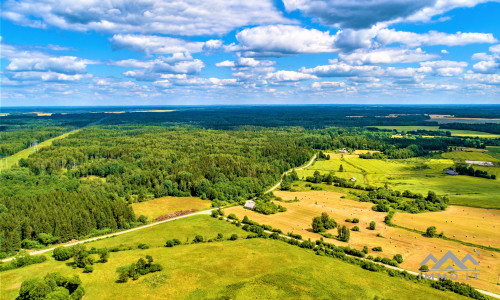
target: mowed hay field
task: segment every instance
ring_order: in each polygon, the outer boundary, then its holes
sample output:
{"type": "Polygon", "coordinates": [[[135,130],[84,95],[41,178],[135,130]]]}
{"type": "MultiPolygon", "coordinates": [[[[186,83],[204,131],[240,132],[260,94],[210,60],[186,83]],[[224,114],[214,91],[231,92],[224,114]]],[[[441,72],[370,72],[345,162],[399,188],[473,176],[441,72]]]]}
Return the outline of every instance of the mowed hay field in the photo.
{"type": "Polygon", "coordinates": [[[444,232],[445,236],[467,242],[491,247],[500,248],[500,210],[489,209],[471,208],[456,206],[450,206],[444,211],[415,214],[401,213],[396,213],[393,219],[393,223],[405,227],[425,231],[428,226],[437,226],[438,233],[444,232]]]}
{"type": "Polygon", "coordinates": [[[141,215],[147,216],[150,221],[162,215],[178,211],[182,211],[192,209],[201,210],[209,208],[211,205],[211,201],[205,200],[201,200],[200,198],[192,197],[163,197],[143,202],[137,203],[133,203],[132,207],[137,217],[141,215]]]}
{"type": "MultiPolygon", "coordinates": [[[[430,189],[440,195],[448,195],[451,204],[475,207],[500,209],[500,179],[494,180],[461,175],[457,176],[446,175],[443,170],[453,165],[456,160],[476,160],[473,158],[486,158],[498,165],[498,160],[491,154],[479,152],[458,152],[444,153],[450,158],[422,158],[400,159],[361,159],[356,153],[341,156],[336,153],[330,154],[332,159],[317,161],[311,166],[304,170],[297,171],[299,178],[304,179],[318,171],[323,175],[333,171],[336,176],[347,179],[355,177],[357,184],[362,185],[383,186],[387,183],[390,188],[401,191],[408,190],[426,195],[430,189]],[[344,172],[338,172],[340,164],[342,164],[344,172]]],[[[494,167],[474,166],[474,168],[486,171],[490,174],[500,175],[500,167],[494,167]]]]}
{"type": "MultiPolygon", "coordinates": [[[[355,201],[341,198],[343,194],[329,191],[289,192],[273,192],[285,200],[291,200],[296,197],[301,201],[297,202],[279,204],[287,207],[287,211],[271,215],[264,215],[239,207],[228,208],[225,213],[234,213],[240,218],[246,215],[252,220],[281,229],[284,233],[291,232],[302,235],[303,238],[315,240],[320,239],[322,235],[312,232],[311,222],[313,217],[319,216],[322,212],[326,212],[341,225],[346,225],[349,229],[356,225],[360,228],[359,232],[351,231],[350,241],[347,243],[325,238],[326,241],[343,246],[350,246],[360,251],[366,245],[370,249],[381,245],[383,252],[370,251],[369,255],[387,257],[391,258],[396,254],[401,254],[405,260],[400,266],[413,271],[418,271],[421,261],[431,253],[437,257],[444,255],[448,250],[452,250],[459,256],[463,256],[467,253],[474,255],[474,248],[455,242],[441,239],[424,237],[420,234],[403,229],[388,226],[383,223],[386,213],[375,212],[370,208],[375,204],[355,201]],[[358,218],[361,222],[357,224],[344,222],[348,218],[358,218]],[[371,221],[376,221],[376,230],[366,229],[371,221]],[[378,233],[383,237],[377,237],[378,233]]],[[[474,256],[481,262],[477,269],[481,271],[481,275],[477,281],[469,282],[473,286],[498,293],[500,288],[496,283],[500,267],[500,253],[481,249],[480,257],[474,256]]],[[[337,235],[336,228],[327,232],[337,235]]],[[[484,226],[489,224],[484,220],[484,226]]],[[[471,270],[476,267],[471,265],[471,270]]]]}
{"type": "MultiPolygon", "coordinates": [[[[81,269],[73,269],[64,262],[57,262],[51,258],[46,262],[0,273],[2,299],[14,299],[17,295],[21,282],[29,278],[44,276],[48,272],[59,272],[68,276],[76,274],[81,278],[86,292],[85,299],[214,299],[218,298],[239,299],[372,299],[377,296],[386,299],[409,299],[421,294],[424,298],[455,299],[466,298],[450,292],[443,292],[421,284],[417,284],[398,278],[394,278],[382,273],[371,272],[339,260],[315,255],[313,251],[304,249],[274,240],[252,239],[241,239],[236,241],[183,245],[172,248],[156,246],[143,250],[138,249],[113,253],[106,264],[95,264],[93,273],[84,274],[81,269]],[[136,281],[130,280],[126,283],[115,283],[118,277],[117,268],[128,265],[149,254],[164,267],[163,271],[142,276],[136,281]]],[[[227,232],[245,234],[242,230],[225,222],[203,216],[175,221],[176,225],[182,224],[184,232],[180,233],[176,226],[155,228],[158,239],[179,234],[207,234],[195,228],[189,229],[189,224],[194,225],[202,219],[213,227],[225,227],[227,232]]],[[[139,232],[133,232],[134,240],[139,243],[143,235],[139,232]]],[[[102,246],[90,242],[87,247],[102,246]]]]}

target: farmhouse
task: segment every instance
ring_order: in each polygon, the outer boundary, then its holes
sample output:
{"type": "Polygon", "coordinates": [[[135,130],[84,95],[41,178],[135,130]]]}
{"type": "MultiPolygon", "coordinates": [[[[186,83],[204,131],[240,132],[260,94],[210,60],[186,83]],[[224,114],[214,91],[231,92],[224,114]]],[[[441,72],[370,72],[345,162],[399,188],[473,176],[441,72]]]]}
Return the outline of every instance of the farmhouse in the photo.
{"type": "Polygon", "coordinates": [[[347,153],[350,151],[345,148],[341,149],[343,150],[339,150],[339,153],[347,153]]]}
{"type": "Polygon", "coordinates": [[[253,210],[255,206],[255,202],[253,200],[250,200],[246,201],[246,202],[244,206],[244,208],[248,209],[253,210]]]}
{"type": "Polygon", "coordinates": [[[353,177],[349,179],[349,181],[354,182],[357,180],[355,179],[357,178],[353,177]]]}
{"type": "Polygon", "coordinates": [[[456,176],[454,175],[459,175],[457,172],[451,169],[447,169],[445,170],[447,175],[451,175],[456,176]]]}

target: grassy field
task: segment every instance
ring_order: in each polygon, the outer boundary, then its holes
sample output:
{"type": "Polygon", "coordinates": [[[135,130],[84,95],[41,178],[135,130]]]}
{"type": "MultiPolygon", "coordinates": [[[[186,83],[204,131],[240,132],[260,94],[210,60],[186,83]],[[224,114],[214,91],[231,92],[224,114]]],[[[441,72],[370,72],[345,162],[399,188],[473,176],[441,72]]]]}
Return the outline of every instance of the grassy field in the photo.
{"type": "MultiPolygon", "coordinates": [[[[468,176],[451,176],[444,174],[444,169],[453,165],[456,160],[468,160],[487,159],[496,163],[499,161],[492,154],[481,152],[473,152],[457,151],[443,154],[444,158],[419,158],[390,160],[362,159],[355,155],[334,156],[329,160],[317,161],[307,169],[297,171],[300,179],[305,178],[317,171],[323,174],[334,171],[336,176],[347,179],[355,176],[357,184],[364,185],[384,186],[386,183],[391,188],[402,191],[407,190],[424,194],[431,190],[442,195],[447,194],[453,204],[475,207],[500,209],[500,181],[468,176]],[[340,164],[344,167],[344,172],[338,172],[340,164]]],[[[484,170],[491,174],[500,175],[500,167],[486,167],[474,166],[474,168],[484,170]]]]}
{"type": "Polygon", "coordinates": [[[432,131],[450,131],[453,136],[468,136],[472,137],[493,138],[500,138],[500,135],[476,131],[465,130],[445,129],[439,129],[439,126],[369,126],[374,127],[381,129],[397,130],[398,132],[405,131],[427,130],[432,131]]]}
{"type": "MultiPolygon", "coordinates": [[[[463,298],[450,292],[444,292],[380,273],[371,272],[341,261],[316,255],[310,250],[303,249],[274,240],[252,239],[190,245],[183,245],[172,248],[154,247],[144,250],[134,250],[112,253],[108,263],[95,265],[93,273],[85,274],[79,269],[73,269],[62,262],[57,262],[52,259],[44,263],[0,273],[2,299],[14,299],[17,295],[21,282],[28,278],[44,276],[48,272],[59,272],[65,275],[79,274],[86,292],[85,299],[221,299],[288,299],[292,298],[309,299],[372,299],[376,296],[386,299],[414,298],[416,294],[426,298],[457,299],[463,298]],[[152,255],[156,261],[164,266],[164,271],[143,276],[136,281],[130,281],[124,284],[116,283],[118,275],[117,268],[127,265],[146,255],[152,255]]],[[[211,224],[206,228],[219,226],[227,228],[225,232],[242,232],[233,225],[207,217],[197,217],[176,222],[175,226],[156,228],[158,236],[170,236],[196,233],[199,229],[188,227],[202,220],[211,224]],[[183,224],[184,228],[176,227],[183,224]]],[[[133,232],[134,242],[141,242],[143,235],[138,232],[133,232]]],[[[96,242],[87,246],[97,246],[96,242]]]]}
{"type": "MultiPolygon", "coordinates": [[[[0,170],[6,169],[14,167],[18,165],[18,161],[22,158],[26,158],[33,153],[34,153],[34,151],[33,147],[32,147],[20,151],[8,157],[6,163],[5,159],[2,160],[2,164],[0,166],[0,170]]],[[[72,131],[56,137],[51,139],[49,139],[37,145],[39,149],[52,145],[52,142],[56,140],[64,138],[71,134],[72,134],[77,132],[81,130],[79,129],[72,131]]]]}
{"type": "MultiPolygon", "coordinates": [[[[414,271],[418,271],[420,262],[430,253],[437,257],[441,256],[449,250],[453,250],[459,256],[469,253],[474,256],[474,248],[455,242],[436,238],[432,239],[424,237],[420,234],[403,229],[388,226],[383,223],[385,213],[376,212],[371,209],[374,203],[365,203],[342,198],[343,194],[329,191],[285,192],[273,192],[287,201],[296,197],[301,201],[280,204],[287,207],[287,211],[271,215],[264,215],[238,207],[226,209],[226,213],[234,213],[241,218],[246,215],[252,220],[278,228],[285,232],[292,232],[314,240],[321,238],[320,234],[312,232],[312,218],[326,212],[340,224],[351,228],[355,225],[359,227],[360,232],[351,232],[350,239],[348,243],[326,238],[325,240],[334,244],[344,246],[348,245],[360,251],[365,245],[370,249],[381,245],[383,252],[374,252],[370,251],[369,255],[392,258],[396,254],[401,254],[405,260],[401,266],[414,271]],[[361,221],[357,224],[345,222],[347,218],[357,218],[361,221]],[[376,221],[376,230],[366,229],[371,221],[376,221]]],[[[496,285],[497,276],[500,271],[499,253],[485,250],[481,250],[481,256],[476,258],[481,261],[477,268],[481,273],[480,279],[472,283],[476,287],[492,291],[500,292],[500,286],[496,285]]],[[[487,219],[481,219],[480,227],[485,228],[491,225],[487,219]]],[[[433,222],[424,221],[417,229],[434,225],[433,222]]],[[[500,235],[496,234],[490,238],[499,240],[500,235]]],[[[336,229],[328,231],[333,235],[337,235],[336,229]]],[[[469,228],[469,232],[473,232],[474,228],[469,228]]],[[[437,221],[438,230],[440,230],[439,223],[437,221]]],[[[461,208],[468,211],[469,208],[461,208]]]]}
{"type": "Polygon", "coordinates": [[[150,221],[158,217],[169,213],[191,209],[202,210],[211,207],[211,201],[206,200],[202,200],[198,198],[194,197],[162,197],[151,200],[143,202],[137,203],[133,203],[132,207],[137,217],[141,215],[147,216],[150,221]]]}

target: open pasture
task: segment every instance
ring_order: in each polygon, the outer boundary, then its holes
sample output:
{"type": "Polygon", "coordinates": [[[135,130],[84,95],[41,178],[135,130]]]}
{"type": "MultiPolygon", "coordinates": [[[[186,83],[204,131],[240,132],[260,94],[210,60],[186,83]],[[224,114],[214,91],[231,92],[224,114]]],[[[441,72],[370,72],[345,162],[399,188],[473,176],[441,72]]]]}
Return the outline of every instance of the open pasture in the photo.
{"type": "MultiPolygon", "coordinates": [[[[366,246],[370,249],[381,245],[383,252],[370,251],[369,255],[387,257],[391,258],[396,254],[401,254],[405,261],[400,265],[408,270],[418,271],[420,262],[430,253],[438,257],[451,250],[460,256],[466,253],[474,254],[474,248],[456,242],[435,238],[427,238],[418,233],[412,232],[404,229],[387,226],[383,221],[386,214],[370,210],[374,203],[366,203],[340,198],[344,194],[328,191],[312,191],[308,192],[274,192],[285,200],[291,200],[296,197],[301,201],[290,203],[279,203],[287,207],[287,211],[271,215],[264,215],[239,207],[228,208],[225,213],[234,213],[240,218],[246,215],[252,220],[278,228],[285,232],[291,232],[302,235],[302,238],[316,240],[322,237],[320,234],[312,232],[312,219],[325,211],[341,225],[346,225],[349,229],[357,225],[360,229],[359,233],[351,231],[350,239],[348,243],[326,238],[324,240],[340,246],[349,246],[359,250],[366,246]],[[347,218],[357,218],[361,221],[356,224],[345,222],[347,218]],[[371,221],[376,221],[376,230],[366,229],[371,221]],[[382,237],[377,237],[378,233],[382,237]]],[[[481,276],[477,282],[470,282],[473,286],[492,291],[500,292],[500,287],[496,285],[497,275],[500,270],[499,253],[481,249],[480,264],[477,269],[481,271],[481,276]]],[[[327,232],[337,236],[337,231],[334,229],[327,232]]]]}
{"type": "MultiPolygon", "coordinates": [[[[252,239],[199,244],[182,245],[171,248],[156,246],[149,249],[123,251],[111,254],[108,262],[104,264],[95,264],[93,273],[82,273],[81,269],[74,269],[51,258],[46,262],[0,273],[2,299],[14,299],[17,295],[21,282],[29,278],[42,277],[50,270],[68,276],[76,274],[81,278],[86,292],[85,299],[172,299],[176,298],[199,299],[229,298],[246,299],[265,298],[282,299],[299,298],[303,299],[340,298],[372,299],[376,296],[384,298],[410,298],[416,293],[432,298],[449,299],[462,299],[459,295],[449,292],[444,292],[397,278],[390,277],[386,274],[371,272],[338,260],[315,255],[311,250],[303,249],[274,240],[252,239]],[[118,277],[117,268],[127,265],[148,254],[165,267],[163,271],[143,276],[136,280],[121,284],[115,282],[118,277]]],[[[207,231],[201,232],[189,226],[203,219],[212,227],[225,227],[222,231],[244,233],[233,225],[207,217],[197,217],[193,220],[182,219],[169,228],[163,227],[159,230],[157,239],[164,240],[183,230],[190,232],[211,236],[207,231]],[[180,224],[185,228],[177,228],[180,224]]],[[[142,233],[133,232],[136,242],[141,241],[142,233]]],[[[91,242],[88,246],[103,246],[91,242]]]]}
{"type": "Polygon", "coordinates": [[[498,162],[500,159],[497,158],[491,155],[487,152],[471,151],[453,151],[451,152],[441,153],[441,157],[454,160],[457,161],[464,162],[465,160],[484,161],[498,162]]]}
{"type": "Polygon", "coordinates": [[[397,130],[398,132],[405,131],[430,130],[428,131],[450,131],[452,136],[467,136],[471,137],[492,138],[500,138],[500,135],[496,134],[489,133],[477,131],[467,130],[445,129],[440,129],[439,126],[368,126],[371,127],[375,127],[379,129],[397,130]]]}
{"type": "Polygon", "coordinates": [[[133,203],[132,207],[137,217],[141,215],[148,217],[148,220],[152,220],[162,215],[175,212],[180,211],[191,209],[202,210],[211,207],[211,201],[205,200],[201,200],[200,198],[192,197],[169,197],[163,197],[143,202],[137,203],[133,203]]]}

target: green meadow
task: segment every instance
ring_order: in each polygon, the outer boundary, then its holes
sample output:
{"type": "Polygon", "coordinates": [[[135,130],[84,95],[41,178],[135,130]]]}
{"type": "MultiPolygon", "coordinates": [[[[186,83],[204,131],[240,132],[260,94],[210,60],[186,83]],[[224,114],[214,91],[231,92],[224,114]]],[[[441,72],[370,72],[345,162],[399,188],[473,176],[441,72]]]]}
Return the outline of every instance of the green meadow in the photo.
{"type": "Polygon", "coordinates": [[[451,204],[475,207],[500,209],[500,181],[468,176],[452,176],[444,174],[444,169],[450,167],[456,162],[462,162],[466,160],[482,160],[495,162],[495,166],[474,166],[474,168],[486,171],[490,174],[500,175],[497,158],[489,153],[457,151],[434,156],[434,158],[388,159],[364,159],[354,156],[346,156],[340,159],[333,157],[329,160],[316,161],[313,165],[304,170],[297,171],[300,179],[313,175],[316,170],[323,174],[334,171],[336,176],[347,179],[355,177],[358,184],[363,185],[383,186],[387,184],[390,188],[403,191],[407,190],[424,194],[431,190],[442,195],[448,195],[451,204]],[[341,163],[343,167],[344,172],[338,172],[341,163]]]}
{"type": "Polygon", "coordinates": [[[371,272],[339,260],[321,256],[315,256],[314,252],[274,240],[254,239],[183,245],[170,248],[163,247],[165,240],[175,237],[182,239],[191,238],[197,233],[211,238],[221,231],[227,239],[232,232],[244,237],[246,233],[233,225],[205,216],[196,216],[88,244],[87,247],[112,247],[119,244],[149,243],[150,249],[135,249],[112,253],[107,263],[94,265],[93,273],[82,273],[82,269],[74,269],[63,262],[57,262],[51,258],[46,262],[0,273],[2,299],[14,299],[17,295],[21,282],[29,278],[44,276],[48,272],[59,272],[64,275],[79,274],[86,292],[85,299],[200,299],[298,299],[373,299],[377,297],[385,299],[409,299],[417,295],[424,295],[428,299],[461,299],[459,295],[449,292],[445,292],[399,278],[393,278],[384,273],[371,272]],[[126,283],[116,283],[118,276],[117,269],[136,261],[149,254],[164,267],[163,271],[142,276],[136,281],[130,280],[126,283]]]}
{"type": "Polygon", "coordinates": [[[453,136],[468,136],[472,137],[491,138],[500,138],[500,135],[496,134],[489,133],[477,131],[467,130],[445,129],[439,129],[439,126],[369,126],[371,127],[375,127],[379,129],[397,130],[398,132],[405,131],[427,130],[432,131],[450,131],[453,136]]]}

